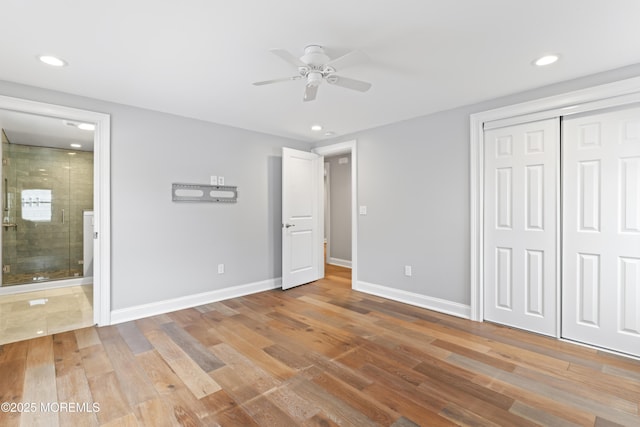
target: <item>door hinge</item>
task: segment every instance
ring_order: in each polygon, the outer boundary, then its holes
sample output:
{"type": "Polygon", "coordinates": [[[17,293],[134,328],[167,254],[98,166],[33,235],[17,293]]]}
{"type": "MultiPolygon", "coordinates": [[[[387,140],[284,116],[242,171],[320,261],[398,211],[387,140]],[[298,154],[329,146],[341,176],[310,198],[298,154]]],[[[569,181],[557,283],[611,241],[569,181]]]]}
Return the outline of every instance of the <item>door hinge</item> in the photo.
{"type": "Polygon", "coordinates": [[[98,239],[98,232],[94,232],[94,239],[98,239]]]}

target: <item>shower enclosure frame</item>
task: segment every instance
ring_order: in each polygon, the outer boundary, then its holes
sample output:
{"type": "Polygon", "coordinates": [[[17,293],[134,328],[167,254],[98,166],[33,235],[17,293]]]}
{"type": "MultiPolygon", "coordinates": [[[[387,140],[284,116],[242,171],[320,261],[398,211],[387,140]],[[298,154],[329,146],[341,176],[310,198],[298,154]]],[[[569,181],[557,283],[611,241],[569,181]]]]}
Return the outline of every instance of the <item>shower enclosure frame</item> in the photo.
{"type": "Polygon", "coordinates": [[[28,100],[0,95],[0,109],[8,110],[30,114],[53,117],[79,122],[94,123],[96,127],[94,133],[94,169],[93,173],[94,189],[93,201],[94,219],[94,260],[93,283],[93,301],[94,323],[101,326],[110,324],[111,289],[110,247],[111,243],[110,226],[110,115],[102,113],[59,105],[28,100]]]}

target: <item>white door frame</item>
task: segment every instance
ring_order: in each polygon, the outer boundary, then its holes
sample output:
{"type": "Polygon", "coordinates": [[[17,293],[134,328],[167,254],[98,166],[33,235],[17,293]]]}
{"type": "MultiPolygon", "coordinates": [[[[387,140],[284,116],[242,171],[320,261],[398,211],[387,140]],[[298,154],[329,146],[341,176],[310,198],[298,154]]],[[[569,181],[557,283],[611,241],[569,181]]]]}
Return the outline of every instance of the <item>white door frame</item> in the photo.
{"type": "Polygon", "coordinates": [[[325,161],[324,164],[324,174],[325,172],[324,181],[324,203],[323,207],[324,233],[324,241],[326,245],[325,264],[330,257],[330,218],[331,220],[330,211],[330,163],[325,161]]]}
{"type": "Polygon", "coordinates": [[[55,117],[78,122],[94,123],[96,127],[94,133],[94,230],[96,234],[94,240],[93,310],[95,323],[101,326],[110,324],[111,269],[110,260],[111,249],[110,218],[110,115],[102,113],[0,95],[0,108],[24,113],[55,117]]]}
{"type": "Polygon", "coordinates": [[[358,220],[357,211],[358,213],[357,200],[357,140],[349,141],[315,148],[311,151],[324,157],[342,154],[351,154],[351,214],[352,234],[351,238],[352,252],[352,289],[357,282],[357,242],[358,220]]]}
{"type": "MultiPolygon", "coordinates": [[[[484,130],[499,127],[556,117],[566,116],[606,108],[626,105],[640,102],[640,76],[628,79],[532,101],[511,105],[470,115],[470,304],[471,320],[483,321],[484,317],[483,303],[484,293],[483,249],[484,245],[483,227],[484,191],[484,138],[484,130]]],[[[561,328],[558,324],[558,336],[561,328]]]]}

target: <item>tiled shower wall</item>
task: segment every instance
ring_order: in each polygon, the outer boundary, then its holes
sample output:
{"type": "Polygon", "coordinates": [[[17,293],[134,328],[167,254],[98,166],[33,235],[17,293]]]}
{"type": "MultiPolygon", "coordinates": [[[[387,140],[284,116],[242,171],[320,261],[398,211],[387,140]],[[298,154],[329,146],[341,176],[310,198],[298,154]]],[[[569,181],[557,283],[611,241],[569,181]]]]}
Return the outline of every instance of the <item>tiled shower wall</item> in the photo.
{"type": "Polygon", "coordinates": [[[3,183],[3,223],[15,224],[15,227],[2,227],[2,250],[3,266],[9,265],[8,272],[3,272],[3,284],[21,283],[67,277],[82,275],[83,267],[83,210],[93,210],[93,152],[87,152],[10,144],[3,140],[3,165],[2,169],[3,183]],[[40,204],[50,210],[50,220],[36,221],[25,219],[23,214],[28,202],[22,202],[23,191],[31,189],[51,190],[51,204],[40,204]]]}

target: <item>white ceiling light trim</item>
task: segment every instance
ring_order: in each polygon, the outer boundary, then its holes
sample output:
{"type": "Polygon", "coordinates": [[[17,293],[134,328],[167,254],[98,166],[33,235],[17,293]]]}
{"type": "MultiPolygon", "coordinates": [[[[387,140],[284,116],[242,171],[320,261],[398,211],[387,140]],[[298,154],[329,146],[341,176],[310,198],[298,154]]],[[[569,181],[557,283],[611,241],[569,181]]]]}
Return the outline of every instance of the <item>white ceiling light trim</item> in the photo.
{"type": "Polygon", "coordinates": [[[89,131],[93,131],[95,130],[95,126],[94,124],[86,123],[81,123],[76,126],[79,128],[79,129],[89,131]]]}
{"type": "Polygon", "coordinates": [[[558,61],[559,59],[559,55],[555,54],[548,54],[550,55],[545,55],[535,60],[534,63],[535,65],[540,67],[550,65],[558,61]]]}
{"type": "Polygon", "coordinates": [[[58,57],[51,55],[39,55],[38,58],[40,61],[48,65],[56,67],[63,67],[68,65],[68,63],[64,60],[58,57]]]}

